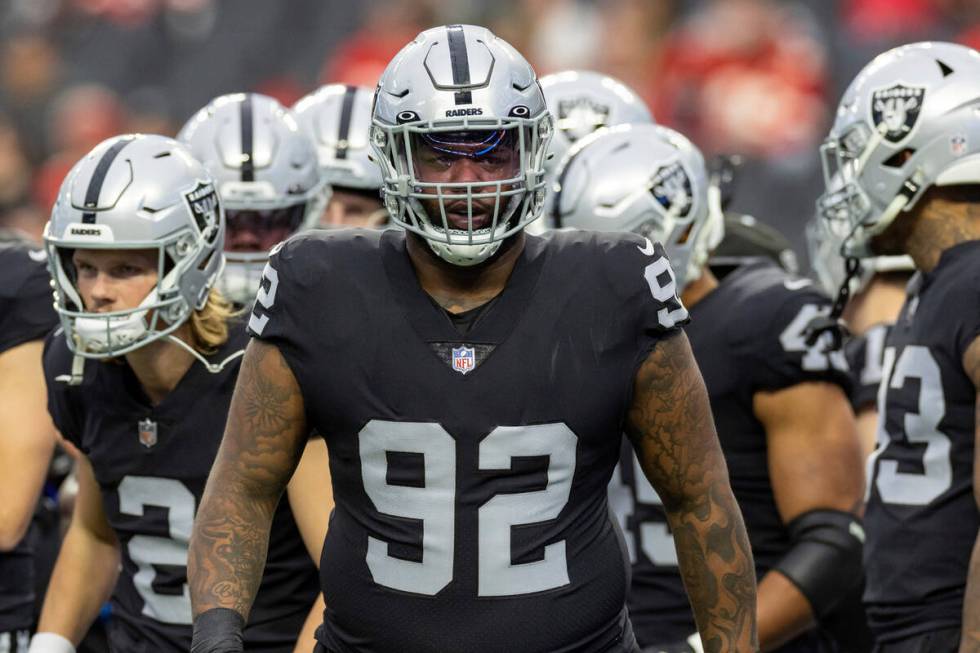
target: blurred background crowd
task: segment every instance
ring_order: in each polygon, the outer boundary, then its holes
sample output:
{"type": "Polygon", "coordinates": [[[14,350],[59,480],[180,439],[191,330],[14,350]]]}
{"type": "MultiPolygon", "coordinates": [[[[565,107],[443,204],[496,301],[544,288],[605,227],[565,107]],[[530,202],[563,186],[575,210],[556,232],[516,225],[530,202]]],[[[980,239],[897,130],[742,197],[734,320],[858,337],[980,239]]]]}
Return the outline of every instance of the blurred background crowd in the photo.
{"type": "Polygon", "coordinates": [[[39,237],[64,174],[75,161],[107,136],[134,131],[171,135],[193,112],[219,93],[257,90],[288,105],[323,82],[372,85],[390,58],[422,29],[443,23],[466,22],[486,25],[524,53],[541,75],[569,68],[590,69],[620,77],[649,103],[656,120],[690,135],[706,154],[741,154],[744,162],[732,208],[780,228],[802,252],[802,228],[822,184],[817,149],[844,85],[873,55],[901,42],[942,38],[980,47],[980,2],[973,0],[287,0],[0,0],[0,227],[17,228],[39,237]]]}

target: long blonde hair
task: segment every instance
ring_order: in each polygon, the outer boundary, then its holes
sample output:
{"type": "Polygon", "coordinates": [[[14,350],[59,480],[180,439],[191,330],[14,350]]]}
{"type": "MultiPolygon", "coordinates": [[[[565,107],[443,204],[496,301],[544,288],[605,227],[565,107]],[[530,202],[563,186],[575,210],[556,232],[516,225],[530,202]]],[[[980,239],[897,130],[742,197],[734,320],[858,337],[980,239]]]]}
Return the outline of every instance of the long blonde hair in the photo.
{"type": "Polygon", "coordinates": [[[204,355],[211,355],[228,340],[229,330],[229,321],[240,314],[242,310],[236,309],[232,302],[225,298],[218,289],[212,288],[209,292],[207,302],[203,308],[192,312],[189,322],[191,327],[192,343],[196,351],[204,355]]]}

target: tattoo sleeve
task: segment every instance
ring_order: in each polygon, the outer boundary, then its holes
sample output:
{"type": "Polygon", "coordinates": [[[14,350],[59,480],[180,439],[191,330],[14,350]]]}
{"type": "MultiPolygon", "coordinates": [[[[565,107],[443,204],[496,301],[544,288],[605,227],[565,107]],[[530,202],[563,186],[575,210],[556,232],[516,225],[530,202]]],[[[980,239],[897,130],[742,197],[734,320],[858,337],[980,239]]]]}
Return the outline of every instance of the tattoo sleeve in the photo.
{"type": "MultiPolygon", "coordinates": [[[[962,630],[960,648],[960,653],[980,653],[980,532],[978,532],[972,553],[967,579],[964,601],[962,630]]],[[[977,392],[975,402],[975,433],[973,471],[973,485],[974,495],[978,510],[980,510],[980,338],[977,338],[966,351],[963,362],[965,370],[972,381],[977,392]]]]}
{"type": "Polygon", "coordinates": [[[231,403],[226,429],[196,517],[190,543],[188,575],[194,616],[217,607],[233,609],[246,619],[260,582],[266,560],[270,525],[278,502],[302,453],[306,438],[304,405],[297,383],[277,347],[254,339],[248,346],[231,403]]]}
{"type": "Polygon", "coordinates": [[[755,569],[741,514],[729,484],[727,469],[717,437],[704,384],[685,335],[681,333],[659,342],[638,371],[634,383],[634,395],[626,429],[645,473],[662,499],[673,534],[681,571],[705,650],[712,653],[757,651],[755,569]]]}

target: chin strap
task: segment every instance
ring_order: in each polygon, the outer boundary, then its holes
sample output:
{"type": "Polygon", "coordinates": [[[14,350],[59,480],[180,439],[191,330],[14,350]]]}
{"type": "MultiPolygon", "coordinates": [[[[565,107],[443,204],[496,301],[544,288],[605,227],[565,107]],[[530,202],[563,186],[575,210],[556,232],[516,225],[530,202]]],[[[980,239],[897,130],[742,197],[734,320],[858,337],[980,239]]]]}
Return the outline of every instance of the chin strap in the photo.
{"type": "Polygon", "coordinates": [[[77,386],[82,383],[84,370],[85,358],[79,355],[73,355],[71,373],[66,375],[60,375],[55,377],[55,381],[65,383],[70,386],[77,386]]]}
{"type": "Polygon", "coordinates": [[[804,335],[807,346],[812,347],[826,332],[831,334],[830,342],[825,353],[838,350],[842,347],[845,339],[849,334],[847,327],[840,318],[851,294],[851,281],[861,273],[861,265],[860,260],[854,257],[846,257],[845,262],[845,277],[841,284],[829,314],[815,317],[806,327],[804,335]]]}
{"type": "Polygon", "coordinates": [[[203,356],[192,347],[176,336],[168,335],[167,339],[183,348],[201,363],[206,368],[209,373],[215,374],[219,373],[230,363],[234,360],[244,355],[245,351],[244,348],[233,353],[217,364],[208,362],[203,356]]]}

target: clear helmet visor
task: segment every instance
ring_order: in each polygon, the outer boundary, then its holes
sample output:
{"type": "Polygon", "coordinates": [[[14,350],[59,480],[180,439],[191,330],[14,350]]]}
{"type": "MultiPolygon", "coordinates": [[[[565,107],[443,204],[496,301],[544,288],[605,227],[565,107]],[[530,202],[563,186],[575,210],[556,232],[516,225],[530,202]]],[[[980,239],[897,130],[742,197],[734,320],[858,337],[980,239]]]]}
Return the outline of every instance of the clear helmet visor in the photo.
{"type": "Polygon", "coordinates": [[[519,127],[502,127],[494,129],[418,132],[408,133],[409,150],[405,155],[414,183],[411,193],[412,205],[431,227],[457,238],[465,237],[465,244],[470,244],[470,238],[478,242],[488,239],[509,221],[526,190],[522,173],[522,135],[519,127]]]}

